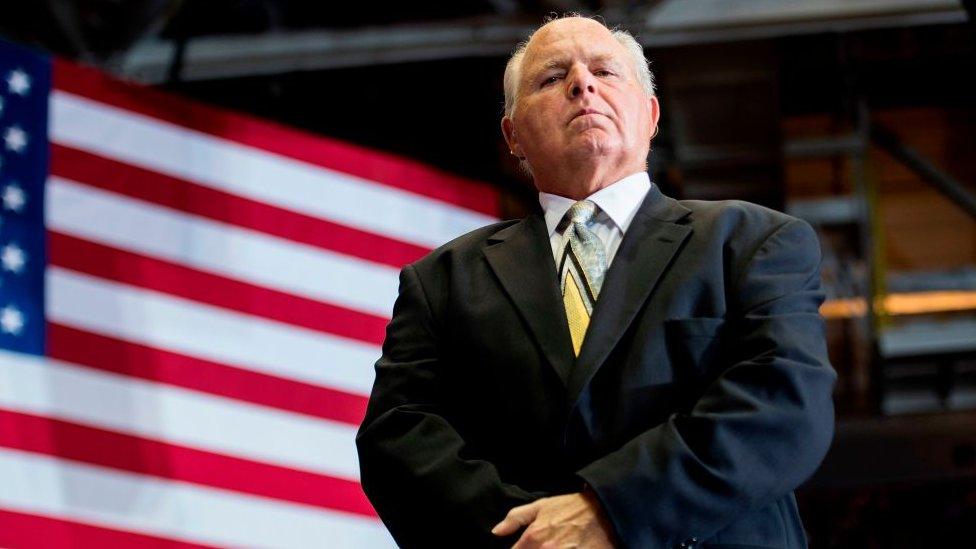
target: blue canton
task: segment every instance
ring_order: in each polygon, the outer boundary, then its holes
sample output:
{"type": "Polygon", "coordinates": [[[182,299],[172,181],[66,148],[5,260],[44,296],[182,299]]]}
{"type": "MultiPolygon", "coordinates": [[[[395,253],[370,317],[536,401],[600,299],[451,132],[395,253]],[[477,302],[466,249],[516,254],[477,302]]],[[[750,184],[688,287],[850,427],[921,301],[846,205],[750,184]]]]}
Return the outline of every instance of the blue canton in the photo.
{"type": "Polygon", "coordinates": [[[44,191],[48,165],[48,100],[51,83],[51,66],[49,57],[0,40],[0,349],[44,355],[45,329],[44,306],[44,277],[47,260],[44,218],[44,191]]]}

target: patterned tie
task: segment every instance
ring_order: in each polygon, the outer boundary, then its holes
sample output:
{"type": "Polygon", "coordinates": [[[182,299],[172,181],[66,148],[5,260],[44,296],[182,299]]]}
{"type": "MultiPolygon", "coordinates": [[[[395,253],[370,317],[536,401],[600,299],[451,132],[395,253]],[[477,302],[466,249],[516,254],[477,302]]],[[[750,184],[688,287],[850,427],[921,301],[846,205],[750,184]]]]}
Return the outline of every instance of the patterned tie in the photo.
{"type": "Polygon", "coordinates": [[[604,245],[597,235],[588,227],[596,212],[596,206],[592,201],[584,200],[572,205],[567,214],[569,221],[567,244],[565,245],[559,267],[562,294],[575,355],[578,356],[588,327],[593,308],[598,298],[607,266],[604,245]]]}

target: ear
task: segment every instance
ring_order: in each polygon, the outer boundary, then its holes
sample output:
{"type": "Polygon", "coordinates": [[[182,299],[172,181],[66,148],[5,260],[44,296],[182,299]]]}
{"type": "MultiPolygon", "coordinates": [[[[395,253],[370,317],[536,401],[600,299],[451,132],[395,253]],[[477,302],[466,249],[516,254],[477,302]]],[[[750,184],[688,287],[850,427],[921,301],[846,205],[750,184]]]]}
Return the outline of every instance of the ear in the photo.
{"type": "Polygon", "coordinates": [[[657,96],[652,96],[649,100],[649,110],[652,133],[654,132],[653,128],[657,128],[660,117],[660,105],[657,96]]]}
{"type": "Polygon", "coordinates": [[[524,155],[518,141],[514,126],[514,122],[507,116],[502,118],[501,123],[501,129],[505,140],[509,148],[513,155],[520,159],[524,159],[524,155]]]}

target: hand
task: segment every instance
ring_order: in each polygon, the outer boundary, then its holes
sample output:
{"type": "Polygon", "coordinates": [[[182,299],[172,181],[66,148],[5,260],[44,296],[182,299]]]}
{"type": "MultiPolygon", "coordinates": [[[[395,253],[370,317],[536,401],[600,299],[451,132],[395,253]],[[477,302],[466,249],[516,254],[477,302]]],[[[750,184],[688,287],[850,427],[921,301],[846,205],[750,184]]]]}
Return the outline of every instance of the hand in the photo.
{"type": "Polygon", "coordinates": [[[577,547],[591,549],[613,548],[611,540],[613,531],[595,496],[589,492],[584,492],[543,498],[528,504],[511,509],[505,518],[492,529],[492,533],[499,536],[509,535],[523,527],[527,528],[512,549],[555,549],[565,547],[577,547]]]}

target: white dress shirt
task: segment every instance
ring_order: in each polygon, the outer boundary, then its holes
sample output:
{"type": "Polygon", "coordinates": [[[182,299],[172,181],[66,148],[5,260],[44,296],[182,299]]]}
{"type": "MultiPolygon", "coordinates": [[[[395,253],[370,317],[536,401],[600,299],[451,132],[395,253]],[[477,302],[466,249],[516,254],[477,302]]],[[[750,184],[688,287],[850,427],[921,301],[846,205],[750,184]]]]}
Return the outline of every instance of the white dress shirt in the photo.
{"type": "MultiPolygon", "coordinates": [[[[646,172],[639,172],[624,178],[586,197],[597,205],[597,212],[590,227],[605,246],[608,269],[612,261],[623,237],[652,184],[646,172]]],[[[557,267],[566,242],[568,223],[560,223],[576,200],[540,191],[539,196],[549,234],[554,259],[557,267]]]]}

